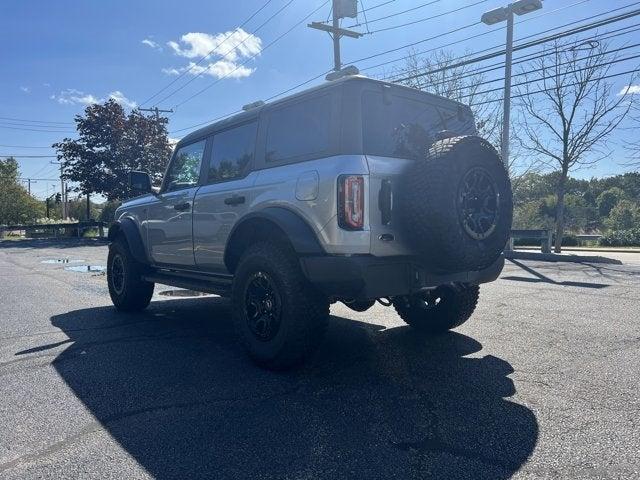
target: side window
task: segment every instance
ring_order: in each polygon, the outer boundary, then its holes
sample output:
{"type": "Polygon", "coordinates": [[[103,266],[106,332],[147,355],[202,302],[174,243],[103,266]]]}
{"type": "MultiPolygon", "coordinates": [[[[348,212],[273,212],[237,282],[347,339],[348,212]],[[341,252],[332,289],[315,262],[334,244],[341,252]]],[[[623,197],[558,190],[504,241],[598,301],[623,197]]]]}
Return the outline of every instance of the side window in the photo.
{"type": "Polygon", "coordinates": [[[257,121],[249,123],[215,134],[213,138],[213,145],[208,170],[208,182],[218,182],[237,178],[243,175],[245,168],[253,159],[254,154],[257,130],[257,121]]]}
{"type": "Polygon", "coordinates": [[[297,157],[316,154],[329,150],[330,146],[331,116],[331,107],[332,103],[330,95],[324,95],[319,97],[303,100],[291,105],[273,111],[268,114],[268,126],[266,140],[266,163],[278,162],[297,157]]]}
{"type": "Polygon", "coordinates": [[[172,191],[190,187],[196,185],[199,179],[200,169],[206,141],[202,141],[185,146],[180,148],[176,153],[167,174],[165,181],[165,191],[172,191]]]}

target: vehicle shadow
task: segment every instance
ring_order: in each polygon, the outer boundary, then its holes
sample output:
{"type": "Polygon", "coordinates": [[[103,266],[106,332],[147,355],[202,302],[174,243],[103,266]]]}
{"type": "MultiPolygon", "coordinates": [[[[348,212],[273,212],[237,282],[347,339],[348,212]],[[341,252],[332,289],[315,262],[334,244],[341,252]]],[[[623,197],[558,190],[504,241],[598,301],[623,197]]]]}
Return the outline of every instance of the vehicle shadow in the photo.
{"type": "Polygon", "coordinates": [[[491,356],[467,357],[483,349],[479,342],[456,332],[430,339],[421,338],[408,327],[390,328],[333,316],[326,340],[310,364],[290,373],[273,373],[256,368],[236,345],[227,302],[217,298],[157,301],[144,313],[137,315],[118,314],[112,307],[87,308],[51,317],[52,324],[65,332],[73,343],[52,362],[56,370],[109,434],[153,476],[159,478],[422,478],[508,479],[529,458],[536,444],[539,428],[534,414],[527,407],[505,399],[515,393],[513,382],[506,376],[514,371],[507,361],[491,356]]]}

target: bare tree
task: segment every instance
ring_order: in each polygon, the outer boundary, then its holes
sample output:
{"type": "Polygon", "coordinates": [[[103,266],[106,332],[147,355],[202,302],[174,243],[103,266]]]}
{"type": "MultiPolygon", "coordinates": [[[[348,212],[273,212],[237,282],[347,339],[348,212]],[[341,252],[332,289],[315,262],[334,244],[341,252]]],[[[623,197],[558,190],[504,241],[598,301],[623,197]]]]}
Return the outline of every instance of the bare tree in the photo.
{"type": "MultiPolygon", "coordinates": [[[[630,161],[625,164],[629,166],[640,167],[640,140],[637,139],[637,132],[640,131],[640,108],[637,103],[635,103],[630,114],[632,126],[628,128],[634,135],[631,141],[626,142],[625,146],[630,155],[630,161]]],[[[640,94],[640,86],[636,85],[628,85],[623,91],[630,95],[640,94]]]]}
{"type": "Polygon", "coordinates": [[[555,252],[561,252],[561,244],[564,231],[564,202],[567,179],[570,172],[579,168],[595,164],[607,156],[608,150],[605,142],[631,110],[632,102],[626,91],[617,96],[612,89],[612,84],[604,78],[609,74],[612,64],[618,57],[609,53],[606,44],[598,44],[587,50],[582,49],[583,43],[563,44],[556,42],[547,49],[546,54],[529,63],[515,84],[516,92],[515,97],[520,98],[521,113],[520,122],[522,128],[521,143],[525,150],[540,157],[542,161],[560,173],[557,188],[557,199],[555,229],[555,252]]]}

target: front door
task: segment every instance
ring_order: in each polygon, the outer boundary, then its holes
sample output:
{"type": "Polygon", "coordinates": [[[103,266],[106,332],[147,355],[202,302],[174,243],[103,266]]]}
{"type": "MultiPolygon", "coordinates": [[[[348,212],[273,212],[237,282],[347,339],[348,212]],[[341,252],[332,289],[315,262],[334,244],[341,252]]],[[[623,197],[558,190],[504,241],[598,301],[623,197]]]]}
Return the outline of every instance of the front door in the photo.
{"type": "Polygon", "coordinates": [[[201,164],[204,155],[206,140],[180,147],[174,155],[163,184],[161,193],[157,196],[157,200],[149,206],[147,221],[147,238],[150,256],[156,264],[187,266],[194,266],[192,225],[193,213],[193,203],[198,186],[201,164]]]}

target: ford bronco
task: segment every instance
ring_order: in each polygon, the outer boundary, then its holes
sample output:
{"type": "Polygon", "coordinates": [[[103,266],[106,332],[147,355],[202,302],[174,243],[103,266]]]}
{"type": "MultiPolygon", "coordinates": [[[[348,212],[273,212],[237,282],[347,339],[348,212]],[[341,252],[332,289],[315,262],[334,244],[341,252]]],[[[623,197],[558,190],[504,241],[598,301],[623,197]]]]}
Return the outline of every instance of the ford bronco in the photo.
{"type": "Polygon", "coordinates": [[[108,285],[113,304],[121,311],[142,311],[150,302],[156,282],[230,297],[237,334],[251,357],[266,368],[281,369],[301,363],[320,342],[329,318],[329,304],[338,301],[359,312],[375,304],[393,305],[402,319],[421,333],[434,334],[458,327],[471,316],[478,300],[480,284],[496,280],[504,265],[503,252],[512,222],[512,196],[509,178],[498,153],[486,140],[478,137],[470,107],[422,91],[352,75],[268,104],[257,102],[241,113],[186,135],[176,146],[159,190],[152,187],[148,174],[132,171],[129,185],[141,195],[120,206],[109,232],[108,285]]]}

